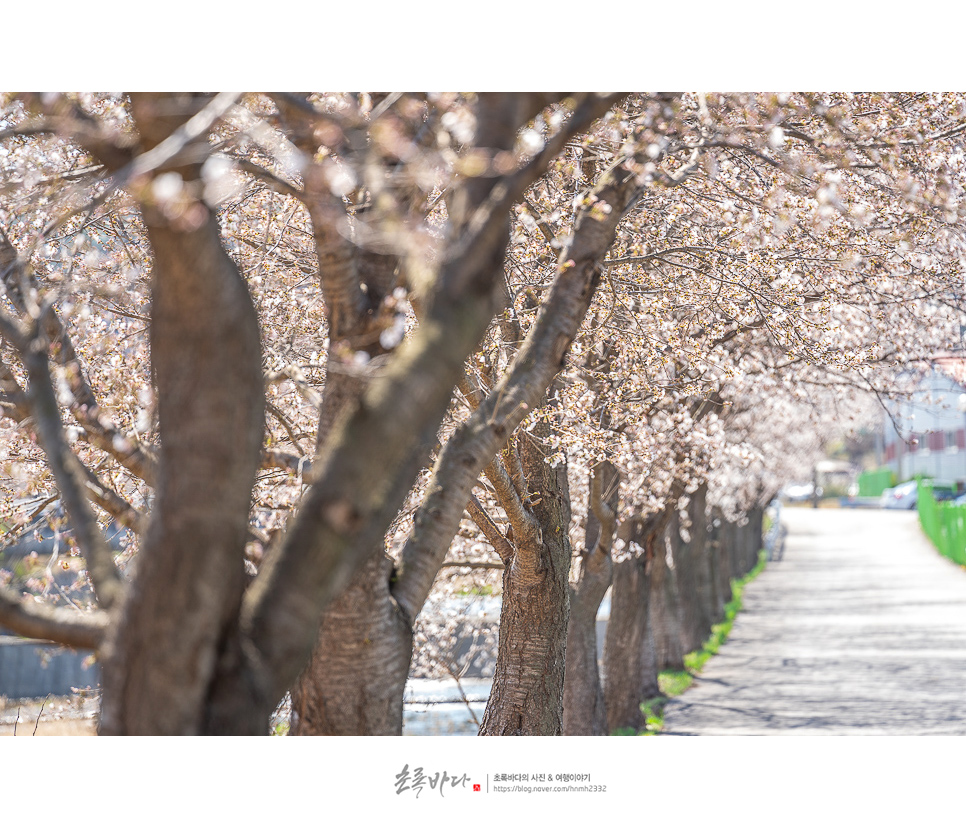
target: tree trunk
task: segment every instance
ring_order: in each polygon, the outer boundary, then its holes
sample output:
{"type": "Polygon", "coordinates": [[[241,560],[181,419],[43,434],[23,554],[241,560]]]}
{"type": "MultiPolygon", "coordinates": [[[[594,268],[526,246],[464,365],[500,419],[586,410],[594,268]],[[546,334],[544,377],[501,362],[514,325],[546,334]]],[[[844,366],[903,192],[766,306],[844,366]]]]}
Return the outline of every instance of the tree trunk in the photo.
{"type": "Polygon", "coordinates": [[[412,651],[412,627],[389,592],[393,562],[380,552],[373,557],[323,615],[319,640],[310,662],[292,690],[293,714],[291,733],[297,735],[400,735],[402,731],[403,697],[412,651]]]}
{"type": "MultiPolygon", "coordinates": [[[[369,559],[364,568],[335,599],[321,615],[317,640],[312,656],[291,690],[292,718],[290,735],[402,735],[403,697],[412,654],[412,624],[391,595],[390,586],[393,564],[381,551],[369,559]]],[[[323,443],[329,432],[344,412],[358,401],[364,387],[363,379],[341,373],[334,366],[338,361],[330,355],[329,368],[319,422],[319,444],[323,443]]]]}
{"type": "Polygon", "coordinates": [[[745,574],[744,566],[745,562],[744,557],[742,529],[735,521],[723,521],[721,527],[720,540],[724,546],[728,569],[732,579],[739,578],[745,574]]]}
{"type": "Polygon", "coordinates": [[[493,683],[479,735],[560,735],[562,731],[563,699],[566,645],[570,604],[569,581],[571,546],[569,537],[570,503],[566,464],[552,468],[544,460],[552,451],[533,435],[524,435],[521,456],[530,494],[538,497],[529,508],[538,523],[537,535],[523,541],[517,540],[511,563],[504,573],[498,654],[493,683]]]}
{"type": "Polygon", "coordinates": [[[710,582],[709,586],[711,619],[713,623],[723,622],[725,615],[726,594],[724,584],[728,584],[727,572],[723,567],[720,561],[720,549],[717,529],[710,522],[707,526],[706,544],[707,558],[710,574],[710,582]]]}
{"type": "Polygon", "coordinates": [[[719,596],[723,607],[731,602],[732,596],[731,580],[736,576],[733,566],[733,542],[728,523],[721,517],[719,513],[715,512],[713,518],[712,525],[715,560],[716,582],[719,596]]]}
{"type": "Polygon", "coordinates": [[[690,496],[688,542],[682,535],[679,519],[676,512],[671,521],[671,544],[677,579],[680,604],[682,649],[687,653],[699,649],[710,635],[713,623],[712,575],[707,545],[706,517],[705,513],[707,485],[701,487],[690,496]]]}
{"type": "Polygon", "coordinates": [[[213,696],[219,675],[239,659],[237,623],[244,587],[244,553],[251,496],[262,440],[263,394],[258,323],[245,283],[220,244],[217,223],[210,215],[197,229],[174,229],[156,212],[144,212],[154,256],[151,329],[152,369],[157,383],[161,440],[156,499],[147,535],[136,561],[135,575],[103,663],[104,690],[100,731],[109,734],[182,734],[268,730],[268,712],[258,716],[259,700],[252,692],[240,699],[248,704],[239,716],[228,716],[213,696]]]}
{"type": "Polygon", "coordinates": [[[760,551],[764,546],[764,536],[763,532],[765,507],[757,506],[750,511],[750,525],[751,540],[749,544],[750,558],[749,572],[757,565],[760,551]]]}
{"type": "Polygon", "coordinates": [[[611,549],[616,528],[616,515],[620,477],[616,467],[606,462],[598,465],[591,476],[590,504],[588,508],[585,547],[578,578],[571,590],[571,607],[567,638],[563,712],[563,731],[565,735],[606,735],[606,711],[597,660],[597,613],[612,577],[611,549]],[[608,502],[604,496],[613,496],[608,502]]]}
{"type": "Polygon", "coordinates": [[[604,694],[609,732],[625,728],[640,730],[646,723],[640,706],[649,699],[660,696],[654,637],[649,625],[650,564],[657,558],[663,558],[664,537],[638,520],[632,534],[623,538],[639,545],[644,551],[614,563],[610,619],[605,640],[604,659],[604,694]]]}
{"type": "MultiPolygon", "coordinates": [[[[332,684],[334,700],[350,699],[353,688],[359,701],[368,699],[373,691],[398,692],[398,720],[378,732],[401,733],[402,688],[395,670],[405,667],[407,673],[412,657],[412,627],[458,525],[480,470],[492,459],[521,415],[495,412],[502,401],[512,408],[543,393],[563,358],[562,354],[579,325],[600,275],[594,258],[583,271],[567,273],[547,299],[553,302],[553,313],[538,332],[550,336],[526,353],[531,361],[509,380],[518,386],[512,394],[489,403],[491,409],[468,432],[464,425],[445,447],[434,473],[439,475],[427,487],[427,503],[416,515],[415,526],[421,536],[411,536],[392,586],[374,588],[370,582],[357,583],[333,602],[340,615],[322,614],[315,654],[292,692],[293,706],[299,717],[293,731],[300,733],[370,734],[377,725],[361,712],[324,710],[307,704],[309,698],[326,700],[325,690],[332,684]],[[364,641],[368,651],[393,660],[375,665],[355,663],[344,648],[364,641]],[[342,671],[336,683],[325,669],[334,661],[342,671]],[[406,640],[399,635],[400,622],[406,622],[406,640]],[[556,334],[561,327],[567,338],[562,344],[556,334]],[[443,496],[444,510],[431,503],[443,496]],[[395,615],[384,614],[390,604],[395,615]]],[[[371,320],[352,314],[353,306],[338,303],[353,287],[337,233],[324,234],[325,205],[321,205],[316,235],[320,264],[332,263],[332,270],[321,269],[328,307],[341,323],[339,337],[348,340],[354,349],[369,349],[359,331],[374,327],[371,320]]],[[[519,96],[515,108],[510,97],[482,95],[479,104],[477,140],[490,149],[513,147],[518,129],[530,116],[537,100],[519,96]]],[[[467,245],[459,229],[472,220],[481,202],[491,196],[492,177],[468,178],[464,186],[448,196],[453,248],[467,245]]],[[[363,278],[368,292],[389,287],[385,259],[358,254],[355,279],[363,278]]],[[[332,415],[341,409],[339,389],[330,376],[327,380],[320,425],[320,443],[336,420],[332,415]]],[[[489,264],[473,258],[474,269],[491,272],[502,283],[502,257],[489,264]]],[[[600,222],[590,221],[579,238],[589,235],[598,244],[600,222]]],[[[593,108],[573,121],[572,130],[589,123],[597,111],[593,108]]],[[[616,223],[605,224],[610,232],[600,256],[612,240],[616,223]]]]}
{"type": "Polygon", "coordinates": [[[650,602],[651,626],[654,636],[657,666],[659,670],[684,671],[684,652],[681,638],[680,607],[677,586],[677,579],[668,542],[668,533],[666,528],[661,532],[662,546],[656,553],[651,569],[650,602]]]}
{"type": "Polygon", "coordinates": [[[754,568],[758,560],[758,554],[763,545],[762,533],[763,521],[763,510],[759,508],[752,508],[747,513],[747,517],[744,523],[734,523],[730,525],[733,551],[732,556],[735,577],[742,577],[754,568]]]}

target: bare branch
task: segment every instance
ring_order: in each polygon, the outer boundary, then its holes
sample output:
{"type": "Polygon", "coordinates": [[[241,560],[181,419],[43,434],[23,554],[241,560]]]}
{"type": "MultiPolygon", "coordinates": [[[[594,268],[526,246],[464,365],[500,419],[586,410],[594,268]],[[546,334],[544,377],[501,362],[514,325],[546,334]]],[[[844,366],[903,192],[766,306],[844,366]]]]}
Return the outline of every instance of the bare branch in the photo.
{"type": "Polygon", "coordinates": [[[80,463],[67,444],[49,368],[46,346],[42,339],[35,337],[21,357],[28,374],[30,385],[27,395],[30,400],[38,436],[61,494],[73,527],[77,541],[88,568],[99,604],[104,610],[109,610],[119,601],[123,587],[123,581],[83,491],[84,473],[80,463]]]}
{"type": "Polygon", "coordinates": [[[281,469],[298,476],[303,482],[308,483],[312,481],[312,468],[311,459],[306,456],[299,456],[292,453],[276,449],[263,449],[260,466],[264,469],[281,469]]]}
{"type": "Polygon", "coordinates": [[[524,504],[523,499],[518,493],[500,458],[496,457],[484,468],[484,473],[492,485],[498,500],[509,518],[510,522],[517,534],[527,531],[534,536],[538,527],[537,521],[524,504]]]}
{"type": "Polygon", "coordinates": [[[107,612],[97,611],[88,613],[41,603],[19,596],[6,588],[0,588],[0,624],[25,637],[49,640],[68,646],[85,649],[98,649],[105,637],[109,623],[107,612]]]}
{"type": "Polygon", "coordinates": [[[249,174],[275,192],[283,196],[289,196],[300,200],[304,199],[304,193],[300,189],[246,158],[232,157],[235,164],[242,170],[249,174]]]}
{"type": "Polygon", "coordinates": [[[273,403],[266,399],[266,409],[271,414],[281,423],[293,445],[294,445],[302,458],[306,458],[306,453],[299,441],[297,432],[295,428],[282,411],[273,403]]]}
{"type": "Polygon", "coordinates": [[[85,476],[85,487],[88,498],[108,513],[121,524],[139,534],[143,534],[146,530],[148,520],[146,515],[136,509],[127,501],[100,480],[94,471],[79,461],[77,462],[85,476]]]}
{"type": "Polygon", "coordinates": [[[509,564],[513,556],[514,549],[512,544],[502,533],[475,496],[471,496],[471,500],[467,506],[467,511],[471,518],[497,552],[505,566],[509,564]]]}

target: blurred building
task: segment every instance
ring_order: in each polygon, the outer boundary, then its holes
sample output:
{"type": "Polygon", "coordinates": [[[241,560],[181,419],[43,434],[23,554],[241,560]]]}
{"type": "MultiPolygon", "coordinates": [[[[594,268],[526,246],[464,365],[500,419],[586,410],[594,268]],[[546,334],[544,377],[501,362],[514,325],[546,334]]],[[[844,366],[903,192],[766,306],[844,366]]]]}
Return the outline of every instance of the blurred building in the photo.
{"type": "Polygon", "coordinates": [[[908,401],[895,402],[884,420],[880,453],[882,464],[895,472],[897,482],[907,481],[919,475],[953,483],[966,482],[966,359],[958,357],[940,357],[934,359],[929,369],[915,372],[916,391],[908,401]]]}

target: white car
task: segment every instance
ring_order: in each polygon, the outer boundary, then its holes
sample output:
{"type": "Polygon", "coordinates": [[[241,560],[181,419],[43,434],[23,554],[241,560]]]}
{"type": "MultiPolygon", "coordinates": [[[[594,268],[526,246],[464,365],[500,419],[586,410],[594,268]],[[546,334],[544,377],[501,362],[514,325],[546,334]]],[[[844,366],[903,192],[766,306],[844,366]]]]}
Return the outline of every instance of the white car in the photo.
{"type": "Polygon", "coordinates": [[[887,489],[882,494],[880,501],[880,507],[891,509],[914,509],[916,506],[918,490],[918,483],[915,481],[909,481],[887,489]]]}
{"type": "Polygon", "coordinates": [[[814,492],[814,485],[810,483],[806,484],[797,484],[793,483],[788,485],[782,490],[782,494],[785,499],[792,501],[805,501],[811,498],[814,492]]]}
{"type": "MultiPolygon", "coordinates": [[[[917,509],[918,490],[916,481],[908,481],[884,491],[880,500],[880,507],[892,509],[917,509]]],[[[956,487],[952,484],[932,482],[933,497],[938,501],[950,501],[956,498],[958,494],[956,487]]]]}

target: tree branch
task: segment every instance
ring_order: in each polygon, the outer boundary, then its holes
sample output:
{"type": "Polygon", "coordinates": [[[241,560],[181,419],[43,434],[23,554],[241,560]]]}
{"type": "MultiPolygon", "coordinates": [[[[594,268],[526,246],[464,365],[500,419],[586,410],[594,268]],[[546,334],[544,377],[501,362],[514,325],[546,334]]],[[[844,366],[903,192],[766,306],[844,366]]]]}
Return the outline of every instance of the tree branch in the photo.
{"type": "Polygon", "coordinates": [[[569,346],[580,327],[600,280],[600,261],[612,245],[622,218],[635,202],[639,194],[634,174],[623,165],[604,172],[592,193],[593,205],[607,204],[612,211],[604,212],[583,205],[574,224],[573,243],[562,253],[554,282],[540,307],[537,320],[506,373],[471,416],[454,432],[438,457],[422,503],[415,516],[413,530],[401,553],[401,566],[392,594],[403,609],[414,618],[427,598],[437,571],[455,534],[479,472],[492,462],[529,409],[542,400],[555,375],[562,369],[569,346]]]}
{"type": "Polygon", "coordinates": [[[512,559],[514,550],[513,545],[502,533],[475,496],[471,496],[471,500],[467,506],[467,511],[471,518],[499,555],[504,565],[508,565],[512,559]]]}
{"type": "Polygon", "coordinates": [[[306,456],[300,456],[292,453],[270,448],[262,450],[260,466],[263,469],[281,469],[300,478],[303,482],[308,483],[312,481],[312,463],[310,458],[306,456]]]}
{"type": "Polygon", "coordinates": [[[109,623],[109,616],[104,611],[83,612],[36,602],[31,598],[18,595],[7,588],[0,588],[0,624],[22,636],[54,641],[63,645],[83,649],[98,649],[104,639],[109,623]]]}
{"type": "MultiPolygon", "coordinates": [[[[126,436],[101,416],[98,403],[64,322],[51,307],[44,318],[44,329],[53,359],[69,371],[66,377],[75,399],[71,406],[71,413],[85,431],[86,437],[91,444],[108,454],[137,477],[154,487],[156,462],[153,450],[126,436]]],[[[0,276],[9,299],[16,310],[22,315],[36,315],[28,310],[28,290],[40,288],[2,228],[0,228],[0,276]]]]}
{"type": "Polygon", "coordinates": [[[78,464],[85,477],[85,489],[88,498],[108,513],[120,523],[140,535],[146,531],[148,520],[146,515],[136,509],[127,501],[100,480],[95,472],[78,460],[78,464]]]}
{"type": "Polygon", "coordinates": [[[305,196],[302,190],[277,176],[271,172],[256,164],[247,158],[233,156],[232,160],[238,168],[261,182],[277,194],[295,198],[302,201],[305,196]]]}
{"type": "Polygon", "coordinates": [[[499,457],[495,457],[484,469],[484,473],[492,485],[497,498],[507,515],[517,537],[524,533],[535,535],[538,528],[536,520],[524,504],[524,496],[520,496],[499,457]]]}
{"type": "Polygon", "coordinates": [[[38,436],[59,489],[72,524],[75,536],[88,569],[100,607],[108,611],[119,601],[123,590],[123,581],[82,489],[84,477],[83,468],[67,444],[49,368],[46,344],[36,335],[21,354],[21,359],[27,371],[30,385],[27,395],[30,401],[38,436]]]}
{"type": "MultiPolygon", "coordinates": [[[[487,176],[465,178],[453,195],[452,232],[443,247],[417,331],[389,359],[382,374],[374,377],[357,404],[335,423],[316,461],[318,474],[278,546],[272,549],[260,573],[247,592],[242,611],[242,625],[264,666],[271,698],[280,699],[309,656],[314,645],[320,615],[378,545],[424,463],[424,449],[431,446],[462,374],[465,358],[475,351],[501,304],[504,261],[510,230],[507,206],[495,198],[492,215],[485,217],[474,212],[507,182],[487,176]],[[475,217],[479,223],[467,224],[467,217],[475,217]]],[[[496,150],[513,148],[527,97],[507,93],[480,97],[477,122],[487,141],[477,135],[477,143],[496,150]]],[[[459,508],[461,516],[470,496],[466,493],[459,508]]],[[[530,167],[527,176],[536,177],[541,169],[530,167]]]]}

